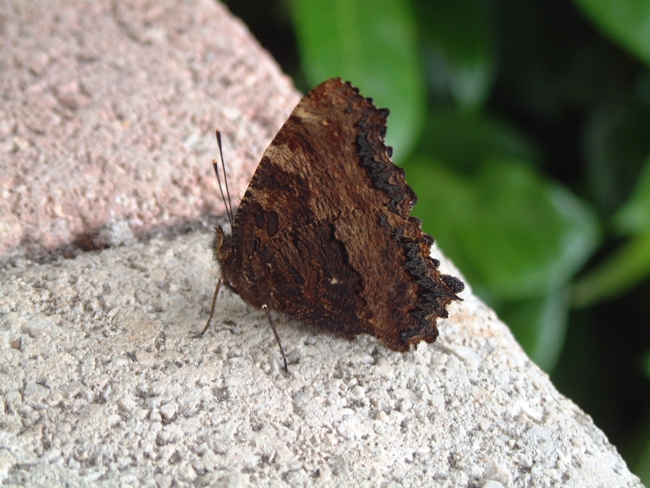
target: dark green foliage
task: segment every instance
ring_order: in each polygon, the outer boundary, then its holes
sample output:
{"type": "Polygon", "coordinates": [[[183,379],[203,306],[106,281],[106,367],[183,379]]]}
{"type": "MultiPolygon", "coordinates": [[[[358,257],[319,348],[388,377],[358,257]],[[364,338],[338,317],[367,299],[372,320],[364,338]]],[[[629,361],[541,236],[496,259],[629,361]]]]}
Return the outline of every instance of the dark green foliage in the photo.
{"type": "MultiPolygon", "coordinates": [[[[650,149],[650,39],[644,26],[650,25],[650,4],[645,0],[531,0],[524,2],[516,0],[280,0],[259,2],[254,7],[256,17],[284,19],[276,38],[296,39],[296,44],[269,46],[278,60],[299,59],[299,65],[284,63],[303,91],[330,77],[339,76],[354,83],[380,107],[390,107],[388,143],[395,147],[395,161],[405,166],[408,181],[420,198],[415,211],[446,254],[453,259],[475,291],[496,309],[534,360],[552,374],[556,385],[591,414],[646,482],[650,482],[650,390],[648,382],[650,337],[650,149]],[[288,26],[292,18],[294,38],[288,26]]],[[[248,23],[245,3],[231,1],[230,7],[248,23]]],[[[268,33],[269,24],[249,24],[254,33],[268,33]]]]}

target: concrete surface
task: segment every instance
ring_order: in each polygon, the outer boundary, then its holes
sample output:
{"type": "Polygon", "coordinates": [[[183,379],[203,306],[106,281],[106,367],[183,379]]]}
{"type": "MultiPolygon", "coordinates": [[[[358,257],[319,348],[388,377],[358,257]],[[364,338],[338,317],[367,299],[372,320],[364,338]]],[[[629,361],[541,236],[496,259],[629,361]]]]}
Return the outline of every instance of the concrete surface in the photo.
{"type": "MultiPolygon", "coordinates": [[[[533,365],[495,314],[468,291],[462,293],[463,303],[451,305],[449,319],[440,323],[440,341],[407,353],[393,352],[368,335],[351,342],[296,322],[279,320],[278,330],[289,358],[290,375],[284,374],[277,345],[263,313],[249,310],[239,298],[222,290],[213,329],[202,340],[192,337],[204,324],[217,274],[210,260],[210,233],[196,232],[167,241],[153,240],[40,265],[22,261],[4,271],[0,292],[0,380],[3,406],[0,410],[0,480],[26,486],[119,486],[170,486],[174,485],[267,486],[491,486],[641,486],[589,417],[556,391],[546,375],[533,365]]],[[[445,272],[457,273],[445,263],[445,272]]]]}
{"type": "MultiPolygon", "coordinates": [[[[209,161],[216,153],[211,136],[216,123],[224,130],[233,178],[242,187],[267,144],[299,97],[268,56],[221,5],[199,0],[156,2],[42,2],[13,0],[0,3],[0,85],[5,96],[0,111],[0,483],[7,486],[463,486],[496,488],[502,486],[642,486],[603,434],[581,410],[557,392],[545,374],[529,361],[504,324],[467,289],[440,326],[440,341],[403,354],[391,351],[367,335],[350,341],[278,316],[278,330],[290,360],[290,374],[284,374],[278,349],[263,313],[252,310],[224,289],[212,329],[202,340],[192,337],[204,325],[218,273],[211,261],[210,233],[199,225],[201,220],[220,211],[209,161]],[[146,229],[177,229],[150,240],[146,229]],[[189,221],[195,230],[184,234],[178,224],[189,221]]],[[[436,250],[446,272],[458,275],[436,250]]]]}
{"type": "Polygon", "coordinates": [[[95,234],[111,219],[123,220],[137,234],[223,211],[210,162],[217,154],[214,132],[218,123],[223,130],[232,188],[244,190],[262,153],[299,99],[289,79],[281,74],[273,60],[251,37],[245,26],[228,14],[224,6],[208,0],[170,1],[166,2],[73,0],[64,2],[9,0],[0,2],[0,92],[3,96],[0,110],[0,255],[14,255],[26,250],[54,250],[78,240],[83,247],[103,246],[95,234]]]}

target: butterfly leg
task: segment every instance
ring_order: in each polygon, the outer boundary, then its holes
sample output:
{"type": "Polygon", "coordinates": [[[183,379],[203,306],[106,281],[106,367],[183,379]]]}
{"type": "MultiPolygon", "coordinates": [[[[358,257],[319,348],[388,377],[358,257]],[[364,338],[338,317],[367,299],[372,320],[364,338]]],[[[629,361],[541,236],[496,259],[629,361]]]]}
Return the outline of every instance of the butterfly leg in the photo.
{"type": "Polygon", "coordinates": [[[215,290],[212,301],[210,313],[206,324],[204,328],[197,336],[197,337],[201,338],[210,326],[211,321],[214,314],[218,293],[222,284],[222,280],[220,279],[217,284],[215,290]]]}
{"type": "Polygon", "coordinates": [[[273,321],[269,309],[265,303],[262,307],[266,313],[268,319],[270,324],[276,340],[278,344],[283,358],[284,366],[285,371],[288,372],[288,368],[286,356],[278,334],[275,325],[273,321]]]}

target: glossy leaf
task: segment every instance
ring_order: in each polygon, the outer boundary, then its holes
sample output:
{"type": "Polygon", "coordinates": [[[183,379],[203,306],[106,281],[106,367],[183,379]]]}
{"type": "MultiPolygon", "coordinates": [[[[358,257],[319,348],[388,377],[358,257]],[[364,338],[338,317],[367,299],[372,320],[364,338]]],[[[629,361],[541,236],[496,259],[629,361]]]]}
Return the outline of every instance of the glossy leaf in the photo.
{"type": "Polygon", "coordinates": [[[631,236],[630,240],[624,243],[604,261],[586,275],[575,285],[574,294],[574,302],[577,307],[587,306],[602,300],[616,297],[650,277],[650,158],[648,158],[631,196],[627,202],[613,218],[613,225],[619,234],[631,236]]]}
{"type": "Polygon", "coordinates": [[[537,176],[527,165],[512,161],[491,161],[484,166],[475,177],[462,179],[456,174],[424,159],[419,159],[406,166],[408,180],[420,198],[413,212],[423,219],[425,229],[438,239],[441,247],[455,262],[478,291],[483,289],[499,300],[517,300],[546,294],[566,284],[594,251],[598,241],[598,228],[591,210],[566,190],[537,176]]]}
{"type": "Polygon", "coordinates": [[[432,156],[451,168],[467,171],[474,171],[481,166],[486,159],[514,158],[523,161],[531,161],[536,162],[541,159],[538,148],[522,134],[498,120],[481,114],[469,113],[462,113],[456,110],[440,109],[432,112],[427,120],[423,134],[418,146],[418,153],[432,156]]]}
{"type": "Polygon", "coordinates": [[[602,300],[617,296],[650,276],[650,234],[645,234],[634,238],[623,245],[604,263],[589,273],[576,283],[574,291],[574,304],[578,307],[588,306],[602,300]]]}
{"type": "Polygon", "coordinates": [[[642,103],[638,97],[618,96],[613,100],[607,100],[590,113],[585,125],[582,140],[588,190],[592,199],[605,213],[610,214],[621,206],[629,196],[636,184],[638,176],[648,156],[650,149],[650,108],[642,103]]]}
{"type": "Polygon", "coordinates": [[[621,209],[614,218],[614,224],[616,228],[620,233],[629,235],[650,234],[650,156],[646,162],[631,197],[621,209]]]}
{"type": "Polygon", "coordinates": [[[484,0],[439,0],[435,2],[424,0],[418,0],[414,2],[426,55],[427,77],[434,90],[447,89],[459,107],[472,110],[481,107],[490,93],[496,73],[496,54],[493,18],[491,10],[491,2],[484,0]]]}
{"type": "Polygon", "coordinates": [[[415,142],[422,128],[426,99],[417,43],[416,23],[408,0],[292,0],[293,16],[298,39],[302,67],[311,85],[315,85],[329,78],[338,76],[358,87],[363,95],[374,99],[377,107],[389,107],[391,111],[387,143],[395,148],[395,161],[406,155],[415,142]]]}
{"type": "Polygon", "coordinates": [[[626,48],[645,62],[650,64],[650,3],[646,0],[576,0],[576,2],[589,17],[594,20],[603,32],[626,48]]]}

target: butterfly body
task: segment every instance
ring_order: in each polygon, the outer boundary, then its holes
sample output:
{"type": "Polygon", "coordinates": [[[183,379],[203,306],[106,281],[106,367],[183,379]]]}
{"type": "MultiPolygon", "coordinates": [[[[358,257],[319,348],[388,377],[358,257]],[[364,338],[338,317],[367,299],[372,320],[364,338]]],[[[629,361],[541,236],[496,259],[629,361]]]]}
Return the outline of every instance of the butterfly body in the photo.
{"type": "Polygon", "coordinates": [[[417,198],[404,179],[404,171],[390,161],[392,149],[384,144],[388,110],[375,108],[371,100],[361,96],[355,87],[332,78],[316,87],[303,98],[267,149],[237,211],[230,233],[218,228],[213,251],[221,269],[223,281],[245,301],[258,308],[267,307],[348,337],[361,333],[372,334],[393,350],[403,351],[419,341],[433,342],[438,334],[436,319],[448,315],[446,307],[463,289],[463,283],[456,278],[438,273],[438,262],[428,256],[434,239],[423,233],[420,221],[409,214],[417,198]]]}

